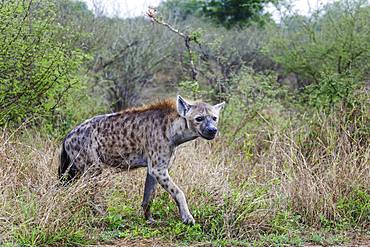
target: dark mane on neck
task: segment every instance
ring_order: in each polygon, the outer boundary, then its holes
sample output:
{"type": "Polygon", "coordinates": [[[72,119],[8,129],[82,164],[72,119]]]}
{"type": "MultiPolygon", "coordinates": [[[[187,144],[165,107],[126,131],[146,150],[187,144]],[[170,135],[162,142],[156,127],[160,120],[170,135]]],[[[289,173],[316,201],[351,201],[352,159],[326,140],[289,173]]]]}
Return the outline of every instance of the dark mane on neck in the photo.
{"type": "Polygon", "coordinates": [[[164,99],[166,100],[161,100],[156,102],[144,105],[139,107],[135,107],[124,110],[121,112],[134,113],[138,113],[150,111],[157,111],[155,110],[170,112],[176,112],[176,101],[173,99],[164,99]]]}

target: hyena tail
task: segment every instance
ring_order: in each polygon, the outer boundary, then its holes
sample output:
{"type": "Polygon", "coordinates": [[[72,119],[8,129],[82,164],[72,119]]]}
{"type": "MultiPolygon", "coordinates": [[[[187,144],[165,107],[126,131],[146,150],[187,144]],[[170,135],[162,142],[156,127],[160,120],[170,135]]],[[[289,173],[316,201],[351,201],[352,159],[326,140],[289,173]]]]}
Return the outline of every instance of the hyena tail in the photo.
{"type": "Polygon", "coordinates": [[[60,163],[58,171],[58,176],[60,181],[64,183],[67,183],[73,180],[77,175],[77,168],[76,166],[71,160],[65,149],[65,143],[63,142],[62,148],[60,156],[60,163]]]}

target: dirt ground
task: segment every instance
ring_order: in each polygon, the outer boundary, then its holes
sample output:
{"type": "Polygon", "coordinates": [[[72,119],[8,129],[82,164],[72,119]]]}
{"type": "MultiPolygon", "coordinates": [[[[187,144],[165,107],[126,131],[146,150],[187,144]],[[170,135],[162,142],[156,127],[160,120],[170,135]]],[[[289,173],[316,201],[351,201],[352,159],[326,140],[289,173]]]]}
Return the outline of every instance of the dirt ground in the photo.
{"type": "Polygon", "coordinates": [[[101,244],[95,245],[93,246],[106,247],[165,247],[169,246],[167,247],[177,246],[168,242],[164,242],[163,240],[155,239],[142,239],[128,240],[122,239],[124,240],[118,240],[111,242],[113,243],[105,244],[101,244]]]}
{"type": "MultiPolygon", "coordinates": [[[[164,240],[156,239],[144,239],[140,240],[136,239],[137,240],[117,240],[109,244],[94,245],[94,246],[105,247],[167,247],[182,246],[186,246],[185,244],[180,245],[163,241],[164,240]]],[[[333,246],[350,247],[370,247],[370,241],[363,241],[365,242],[356,243],[341,245],[335,245],[333,246]]],[[[209,247],[213,246],[210,244],[204,243],[202,244],[188,245],[188,246],[193,247],[209,247]]],[[[314,245],[307,244],[309,245],[305,245],[305,247],[319,247],[323,245],[314,245]]]]}

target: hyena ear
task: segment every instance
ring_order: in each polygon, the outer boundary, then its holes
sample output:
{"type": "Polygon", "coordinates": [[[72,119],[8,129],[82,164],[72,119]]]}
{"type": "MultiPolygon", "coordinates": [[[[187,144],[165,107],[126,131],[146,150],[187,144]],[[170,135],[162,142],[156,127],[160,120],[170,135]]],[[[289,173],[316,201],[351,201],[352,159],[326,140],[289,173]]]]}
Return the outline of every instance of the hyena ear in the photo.
{"type": "Polygon", "coordinates": [[[177,97],[177,111],[181,117],[185,117],[185,116],[189,110],[191,106],[191,105],[184,100],[179,94],[177,97]]]}
{"type": "Polygon", "coordinates": [[[222,103],[217,104],[213,106],[216,111],[220,112],[220,110],[224,107],[225,103],[226,102],[222,102],[222,103]]]}

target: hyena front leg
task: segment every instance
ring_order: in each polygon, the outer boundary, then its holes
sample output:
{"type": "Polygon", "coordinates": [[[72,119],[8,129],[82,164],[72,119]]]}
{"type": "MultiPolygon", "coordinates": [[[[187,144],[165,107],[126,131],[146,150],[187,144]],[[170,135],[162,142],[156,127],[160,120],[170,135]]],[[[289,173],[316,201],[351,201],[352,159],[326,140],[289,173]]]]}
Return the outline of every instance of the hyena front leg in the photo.
{"type": "Polygon", "coordinates": [[[154,221],[151,215],[150,208],[151,201],[156,188],[157,182],[156,178],[148,171],[147,174],[145,182],[144,193],[144,195],[142,205],[144,212],[145,219],[149,221],[149,223],[155,222],[154,221]]]}
{"type": "Polygon", "coordinates": [[[180,215],[182,219],[182,221],[186,224],[193,224],[196,222],[195,221],[188,208],[188,207],[185,196],[182,190],[174,183],[172,179],[169,175],[167,167],[157,167],[153,168],[152,173],[155,177],[159,183],[172,197],[175,201],[179,209],[180,215]]]}

